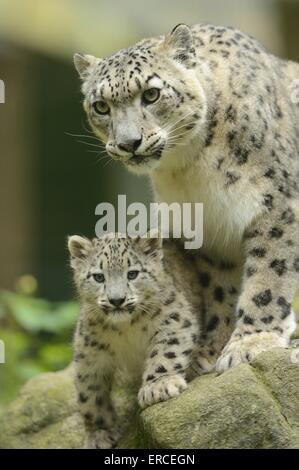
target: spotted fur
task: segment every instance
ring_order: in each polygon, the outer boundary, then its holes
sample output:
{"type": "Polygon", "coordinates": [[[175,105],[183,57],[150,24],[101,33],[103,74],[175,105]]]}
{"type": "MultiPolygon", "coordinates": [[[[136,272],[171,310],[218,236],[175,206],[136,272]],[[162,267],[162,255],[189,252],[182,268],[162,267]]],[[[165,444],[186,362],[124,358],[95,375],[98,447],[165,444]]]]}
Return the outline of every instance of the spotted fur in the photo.
{"type": "MultiPolygon", "coordinates": [[[[299,65],[290,61],[284,61],[270,54],[253,38],[235,29],[205,24],[191,26],[179,25],[168,35],[145,40],[106,59],[98,59],[88,56],[76,56],[75,64],[83,80],[84,106],[93,130],[106,144],[107,152],[115,159],[120,159],[131,171],[149,174],[156,201],[171,202],[204,202],[204,242],[201,253],[212,261],[200,275],[199,282],[207,292],[206,312],[208,329],[206,336],[208,347],[217,351],[211,364],[217,359],[217,370],[222,371],[231,366],[249,360],[261,351],[278,346],[287,346],[295,324],[291,305],[299,280],[298,265],[299,254],[298,225],[299,134],[298,129],[299,107],[294,99],[293,81],[299,78],[299,65]],[[98,100],[108,103],[110,113],[102,117],[95,114],[93,102],[98,100]],[[144,102],[144,92],[151,88],[159,89],[159,99],[150,104],[144,102]],[[235,286],[237,294],[235,304],[225,292],[231,283],[232,269],[236,273],[235,286]],[[230,311],[234,332],[222,334],[224,322],[230,311]],[[225,289],[219,290],[220,278],[225,289]],[[222,269],[223,261],[230,269],[222,269]],[[213,294],[205,284],[213,286],[213,294]],[[218,332],[222,340],[216,340],[218,332]]],[[[206,362],[207,350],[201,350],[198,357],[200,367],[206,362]]]]}

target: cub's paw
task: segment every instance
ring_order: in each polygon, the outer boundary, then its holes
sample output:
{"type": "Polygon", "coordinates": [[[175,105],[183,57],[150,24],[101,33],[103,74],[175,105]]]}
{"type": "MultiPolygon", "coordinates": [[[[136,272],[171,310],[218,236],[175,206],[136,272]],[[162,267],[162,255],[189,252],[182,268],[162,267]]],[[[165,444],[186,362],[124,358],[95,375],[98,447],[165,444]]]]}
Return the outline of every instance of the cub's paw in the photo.
{"type": "Polygon", "coordinates": [[[178,375],[173,375],[160,378],[154,382],[144,385],[140,390],[138,394],[138,402],[141,408],[144,408],[158,402],[164,401],[176,396],[180,395],[187,387],[186,380],[182,376],[178,375]]]}
{"type": "Polygon", "coordinates": [[[87,436],[84,445],[84,449],[109,449],[114,448],[119,438],[119,433],[113,430],[109,431],[110,430],[96,430],[98,431],[90,432],[87,436]]]}
{"type": "Polygon", "coordinates": [[[231,339],[224,348],[216,364],[216,369],[218,372],[222,372],[229,368],[244,362],[249,362],[260,353],[277,347],[287,347],[288,343],[287,339],[274,333],[268,332],[262,332],[244,336],[240,339],[231,339]]]}
{"type": "Polygon", "coordinates": [[[217,359],[219,355],[213,347],[208,345],[199,345],[194,352],[192,362],[192,369],[199,375],[211,372],[215,367],[217,359]]]}

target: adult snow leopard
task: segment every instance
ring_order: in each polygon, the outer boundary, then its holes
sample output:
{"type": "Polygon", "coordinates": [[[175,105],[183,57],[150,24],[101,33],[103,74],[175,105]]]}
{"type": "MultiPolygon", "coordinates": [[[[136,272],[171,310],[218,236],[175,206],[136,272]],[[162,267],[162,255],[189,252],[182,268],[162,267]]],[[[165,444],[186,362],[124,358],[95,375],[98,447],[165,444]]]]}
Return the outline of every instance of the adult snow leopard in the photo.
{"type": "Polygon", "coordinates": [[[215,366],[220,372],[241,362],[249,361],[259,352],[276,347],[286,347],[296,323],[291,307],[299,277],[298,203],[299,139],[298,128],[299,108],[293,97],[294,80],[299,78],[299,65],[290,61],[284,61],[268,53],[256,40],[233,28],[201,24],[190,27],[180,23],[169,35],[144,40],[133,46],[104,59],[78,54],[74,57],[75,65],[83,81],[84,106],[91,126],[95,133],[106,145],[107,154],[124,163],[132,172],[149,174],[157,201],[171,202],[204,202],[204,242],[199,254],[199,282],[204,289],[205,316],[205,330],[198,356],[198,366],[206,372],[215,366]],[[234,303],[226,291],[236,294],[234,303]]]}

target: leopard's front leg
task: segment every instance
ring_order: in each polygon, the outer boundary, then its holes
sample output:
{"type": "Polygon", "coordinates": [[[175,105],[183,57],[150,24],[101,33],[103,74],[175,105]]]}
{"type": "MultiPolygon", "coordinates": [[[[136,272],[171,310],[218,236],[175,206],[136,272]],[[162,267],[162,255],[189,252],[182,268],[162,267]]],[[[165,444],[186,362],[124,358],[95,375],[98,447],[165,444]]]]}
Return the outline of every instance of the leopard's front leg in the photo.
{"type": "Polygon", "coordinates": [[[201,254],[196,258],[198,277],[202,294],[202,333],[198,343],[195,349],[192,365],[194,371],[199,375],[210,372],[215,368],[216,362],[223,348],[227,343],[230,338],[235,325],[235,320],[232,314],[234,312],[239,294],[241,281],[242,267],[236,266],[232,264],[221,262],[216,262],[201,254]]]}
{"type": "Polygon", "coordinates": [[[299,280],[298,217],[291,203],[287,204],[268,198],[270,205],[267,212],[260,216],[245,234],[244,239],[246,258],[242,290],[239,298],[236,312],[237,316],[236,328],[218,360],[216,366],[218,372],[240,363],[249,361],[261,352],[277,347],[287,347],[291,335],[295,328],[295,319],[291,306],[299,280]]]}
{"type": "Polygon", "coordinates": [[[199,326],[197,318],[188,302],[181,296],[176,303],[176,307],[172,306],[166,307],[162,315],[156,331],[152,338],[148,354],[142,379],[142,385],[138,395],[138,401],[141,408],[144,408],[157,402],[164,401],[172,397],[177,396],[186,389],[187,385],[185,378],[187,370],[191,363],[192,355],[194,347],[198,340],[199,330],[199,326]]]}
{"type": "Polygon", "coordinates": [[[110,353],[108,345],[97,341],[90,336],[86,335],[83,337],[79,335],[77,330],[74,361],[75,367],[75,382],[80,412],[84,421],[86,436],[84,447],[90,449],[105,449],[114,447],[120,436],[117,419],[111,399],[111,388],[114,371],[113,359],[110,353]]]}

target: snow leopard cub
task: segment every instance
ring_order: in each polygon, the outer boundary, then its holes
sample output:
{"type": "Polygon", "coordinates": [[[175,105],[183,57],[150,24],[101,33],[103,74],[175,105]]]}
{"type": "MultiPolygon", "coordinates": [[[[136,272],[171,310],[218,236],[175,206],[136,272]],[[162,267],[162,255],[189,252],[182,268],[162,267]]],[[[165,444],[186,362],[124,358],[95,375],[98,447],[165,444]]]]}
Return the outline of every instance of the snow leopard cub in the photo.
{"type": "Polygon", "coordinates": [[[135,238],[115,233],[91,240],[74,235],[69,238],[68,244],[76,287],[80,298],[81,310],[75,334],[74,345],[75,379],[80,411],[83,417],[87,434],[86,448],[112,448],[122,434],[111,398],[111,388],[116,376],[115,372],[123,371],[131,382],[141,384],[138,395],[138,401],[141,408],[178,395],[187,387],[185,378],[200,331],[199,322],[199,298],[193,296],[192,292],[198,292],[197,287],[192,289],[197,283],[197,277],[192,263],[188,263],[173,242],[167,242],[162,250],[161,237],[135,238]]]}

